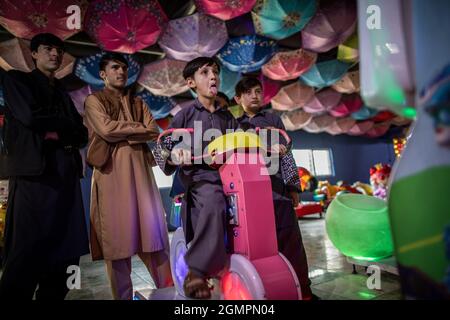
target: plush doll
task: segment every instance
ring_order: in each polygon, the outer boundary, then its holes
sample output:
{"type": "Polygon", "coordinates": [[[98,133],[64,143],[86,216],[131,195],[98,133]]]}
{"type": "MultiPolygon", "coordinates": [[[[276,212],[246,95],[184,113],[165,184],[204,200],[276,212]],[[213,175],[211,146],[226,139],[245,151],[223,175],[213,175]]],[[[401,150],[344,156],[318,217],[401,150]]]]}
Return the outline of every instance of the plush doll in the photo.
{"type": "Polygon", "coordinates": [[[372,196],[373,195],[373,191],[371,185],[358,181],[354,183],[353,183],[352,187],[359,191],[359,193],[372,196]]]}
{"type": "Polygon", "coordinates": [[[386,200],[387,196],[387,185],[388,181],[391,171],[391,165],[378,163],[374,166],[370,168],[370,183],[372,187],[373,191],[373,196],[381,199],[386,200]]]}

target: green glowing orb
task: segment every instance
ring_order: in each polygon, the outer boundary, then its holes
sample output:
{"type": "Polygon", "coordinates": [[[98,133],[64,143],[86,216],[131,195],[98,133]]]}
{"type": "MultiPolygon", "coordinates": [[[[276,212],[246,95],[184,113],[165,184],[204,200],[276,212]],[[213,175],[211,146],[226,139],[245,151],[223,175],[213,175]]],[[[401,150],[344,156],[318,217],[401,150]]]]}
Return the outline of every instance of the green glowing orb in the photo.
{"type": "Polygon", "coordinates": [[[411,119],[414,119],[416,117],[417,113],[416,109],[412,107],[405,107],[402,112],[404,117],[411,119]]]}
{"type": "Polygon", "coordinates": [[[393,252],[393,246],[388,214],[387,202],[371,196],[347,193],[337,196],[330,204],[326,213],[326,230],[331,241],[338,250],[345,255],[356,259],[373,261],[391,256],[393,252]]]}

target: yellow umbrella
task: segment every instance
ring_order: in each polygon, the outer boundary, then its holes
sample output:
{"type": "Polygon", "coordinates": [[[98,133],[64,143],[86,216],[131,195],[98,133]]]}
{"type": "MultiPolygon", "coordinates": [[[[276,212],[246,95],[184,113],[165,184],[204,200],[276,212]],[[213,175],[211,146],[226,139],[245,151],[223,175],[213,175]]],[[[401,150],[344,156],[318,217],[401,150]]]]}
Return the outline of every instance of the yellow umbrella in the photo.
{"type": "Polygon", "coordinates": [[[353,63],[359,61],[359,57],[358,38],[357,33],[354,33],[349,39],[342,44],[338,46],[338,50],[337,59],[341,61],[349,63],[353,63]]]}

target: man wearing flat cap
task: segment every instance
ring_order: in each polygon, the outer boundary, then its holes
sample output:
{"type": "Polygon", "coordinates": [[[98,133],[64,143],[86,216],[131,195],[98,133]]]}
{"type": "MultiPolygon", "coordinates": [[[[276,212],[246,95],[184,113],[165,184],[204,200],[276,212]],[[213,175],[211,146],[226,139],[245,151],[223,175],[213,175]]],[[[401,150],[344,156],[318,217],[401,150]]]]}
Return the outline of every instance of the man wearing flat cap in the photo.
{"type": "Polygon", "coordinates": [[[36,293],[36,299],[64,299],[68,291],[68,278],[73,275],[71,265],[78,265],[80,256],[89,253],[88,239],[81,194],[80,179],[82,175],[82,165],[79,149],[86,145],[88,138],[87,130],[71,99],[61,84],[55,77],[56,70],[60,67],[64,52],[64,44],[62,40],[50,33],[37,34],[31,41],[30,47],[36,68],[30,73],[13,70],[6,73],[2,80],[5,103],[5,122],[3,130],[3,146],[0,169],[0,176],[9,178],[9,193],[6,220],[4,257],[0,287],[0,300],[11,299],[22,299],[31,300],[36,293]]]}

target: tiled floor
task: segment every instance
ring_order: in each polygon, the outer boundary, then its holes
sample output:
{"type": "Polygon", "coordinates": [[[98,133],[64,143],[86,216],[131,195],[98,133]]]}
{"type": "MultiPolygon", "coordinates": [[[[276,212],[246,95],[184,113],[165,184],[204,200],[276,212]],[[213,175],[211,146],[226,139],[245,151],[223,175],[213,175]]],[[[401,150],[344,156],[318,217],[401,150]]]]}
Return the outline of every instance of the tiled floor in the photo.
{"type": "MultiPolygon", "coordinates": [[[[352,274],[352,265],[346,262],[346,258],[339,253],[327,237],[325,229],[325,220],[312,215],[299,220],[305,247],[307,253],[313,292],[324,300],[346,300],[350,299],[357,300],[379,299],[388,300],[401,299],[399,282],[397,276],[385,272],[381,272],[381,290],[368,289],[366,283],[368,278],[363,267],[357,267],[358,274],[352,274]]],[[[84,256],[81,260],[82,277],[80,290],[73,290],[67,295],[67,299],[108,299],[112,298],[103,262],[92,262],[89,256],[84,256]]],[[[137,257],[132,258],[132,279],[135,290],[154,288],[154,284],[145,267],[137,257]]]]}
{"type": "MultiPolygon", "coordinates": [[[[397,276],[385,272],[381,272],[381,290],[368,289],[366,283],[368,278],[363,267],[357,267],[358,274],[352,274],[352,267],[331,243],[326,234],[325,227],[325,220],[312,215],[299,221],[308,258],[310,276],[313,292],[323,300],[364,300],[373,299],[392,300],[401,299],[399,281],[397,276]]],[[[81,257],[81,289],[69,291],[66,299],[77,299],[101,300],[112,299],[110,288],[103,261],[92,262],[90,255],[81,257]]],[[[138,257],[132,257],[132,280],[135,290],[151,289],[155,287],[152,280],[145,267],[138,257]]]]}

